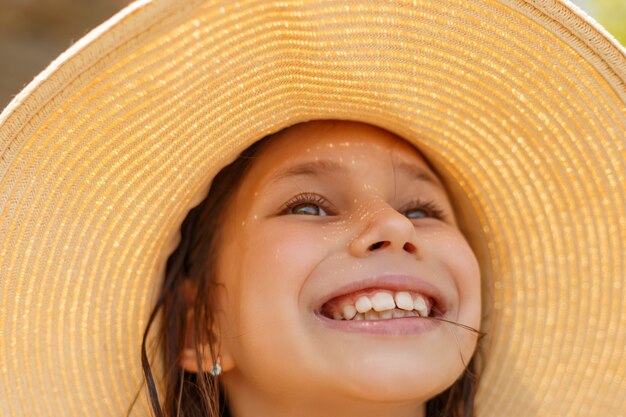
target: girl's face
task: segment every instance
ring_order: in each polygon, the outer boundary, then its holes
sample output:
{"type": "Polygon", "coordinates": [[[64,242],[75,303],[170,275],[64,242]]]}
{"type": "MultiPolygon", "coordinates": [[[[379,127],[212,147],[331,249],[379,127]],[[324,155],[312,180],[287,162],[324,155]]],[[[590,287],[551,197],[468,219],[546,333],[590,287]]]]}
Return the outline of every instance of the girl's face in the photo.
{"type": "Polygon", "coordinates": [[[218,252],[217,275],[220,285],[218,317],[221,353],[225,372],[222,376],[233,411],[246,415],[246,407],[256,411],[248,415],[302,415],[307,406],[323,415],[333,415],[339,410],[363,406],[363,415],[378,407],[415,414],[423,402],[449,387],[461,374],[475,347],[477,336],[458,327],[422,316],[439,317],[478,328],[480,319],[480,278],[477,260],[458,228],[445,189],[417,151],[411,146],[389,132],[362,123],[319,121],[300,124],[282,131],[261,150],[226,211],[218,252]]]}

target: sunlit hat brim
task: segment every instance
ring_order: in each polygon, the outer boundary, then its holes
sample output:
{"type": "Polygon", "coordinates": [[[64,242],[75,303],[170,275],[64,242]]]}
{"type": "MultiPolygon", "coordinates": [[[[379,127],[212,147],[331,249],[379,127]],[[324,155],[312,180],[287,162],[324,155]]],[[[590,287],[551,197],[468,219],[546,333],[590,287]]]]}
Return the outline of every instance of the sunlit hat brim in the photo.
{"type": "MultiPolygon", "coordinates": [[[[477,400],[479,417],[516,416],[619,416],[626,408],[626,53],[603,30],[566,4],[547,0],[419,1],[415,2],[257,1],[226,2],[165,0],[136,2],[80,41],[39,76],[0,115],[0,414],[15,416],[123,416],[142,380],[139,344],[163,274],[166,258],[177,244],[179,227],[188,210],[204,197],[213,175],[257,139],[297,122],[314,119],[361,120],[391,130],[415,144],[429,157],[451,188],[485,275],[486,366],[477,400]]],[[[132,415],[148,415],[149,405],[143,395],[132,415]]]]}

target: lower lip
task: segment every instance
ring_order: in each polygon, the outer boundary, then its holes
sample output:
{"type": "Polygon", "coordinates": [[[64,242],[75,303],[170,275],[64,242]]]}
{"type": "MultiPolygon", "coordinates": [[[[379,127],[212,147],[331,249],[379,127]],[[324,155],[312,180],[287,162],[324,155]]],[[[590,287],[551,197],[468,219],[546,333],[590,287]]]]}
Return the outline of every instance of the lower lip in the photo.
{"type": "Polygon", "coordinates": [[[334,320],[317,313],[316,315],[323,325],[339,331],[354,333],[361,333],[383,335],[413,335],[423,333],[434,330],[441,325],[441,321],[428,319],[429,318],[410,317],[390,319],[370,320],[334,320]]]}

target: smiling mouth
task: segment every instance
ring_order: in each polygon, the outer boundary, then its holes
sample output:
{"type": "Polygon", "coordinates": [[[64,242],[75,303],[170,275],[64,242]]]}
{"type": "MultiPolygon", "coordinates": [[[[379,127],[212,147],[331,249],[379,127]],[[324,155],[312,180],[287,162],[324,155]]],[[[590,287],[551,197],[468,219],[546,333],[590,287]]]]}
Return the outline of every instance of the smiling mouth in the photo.
{"type": "Polygon", "coordinates": [[[387,320],[410,317],[432,317],[441,315],[434,300],[430,297],[414,291],[397,291],[378,289],[370,289],[351,294],[334,298],[323,305],[319,313],[330,319],[340,321],[362,321],[387,320]]]}

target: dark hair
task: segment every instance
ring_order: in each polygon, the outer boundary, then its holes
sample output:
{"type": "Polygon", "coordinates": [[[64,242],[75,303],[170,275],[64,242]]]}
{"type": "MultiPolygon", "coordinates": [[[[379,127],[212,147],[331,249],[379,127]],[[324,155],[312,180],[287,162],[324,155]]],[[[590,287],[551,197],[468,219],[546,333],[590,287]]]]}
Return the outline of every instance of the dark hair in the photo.
{"type": "MultiPolygon", "coordinates": [[[[238,159],[223,169],[216,175],[206,198],[189,212],[181,227],[181,240],[177,248],[168,258],[164,283],[157,302],[154,307],[145,330],[142,348],[142,364],[153,410],[155,417],[230,417],[228,404],[216,378],[207,372],[190,373],[182,369],[179,364],[185,343],[186,317],[191,306],[189,294],[185,294],[185,282],[191,283],[197,290],[192,299],[197,367],[201,370],[202,347],[209,347],[212,358],[216,360],[216,354],[213,350],[215,336],[210,329],[214,328],[211,306],[215,305],[212,297],[216,283],[212,267],[215,263],[215,244],[219,241],[220,221],[233,196],[233,191],[237,189],[256,156],[272,135],[257,142],[245,150],[238,159]],[[160,405],[146,350],[146,342],[150,327],[162,308],[162,318],[156,341],[161,348],[164,377],[164,399],[160,405]]],[[[474,417],[473,404],[478,379],[473,358],[461,377],[447,390],[427,402],[426,417],[474,417]]]]}

